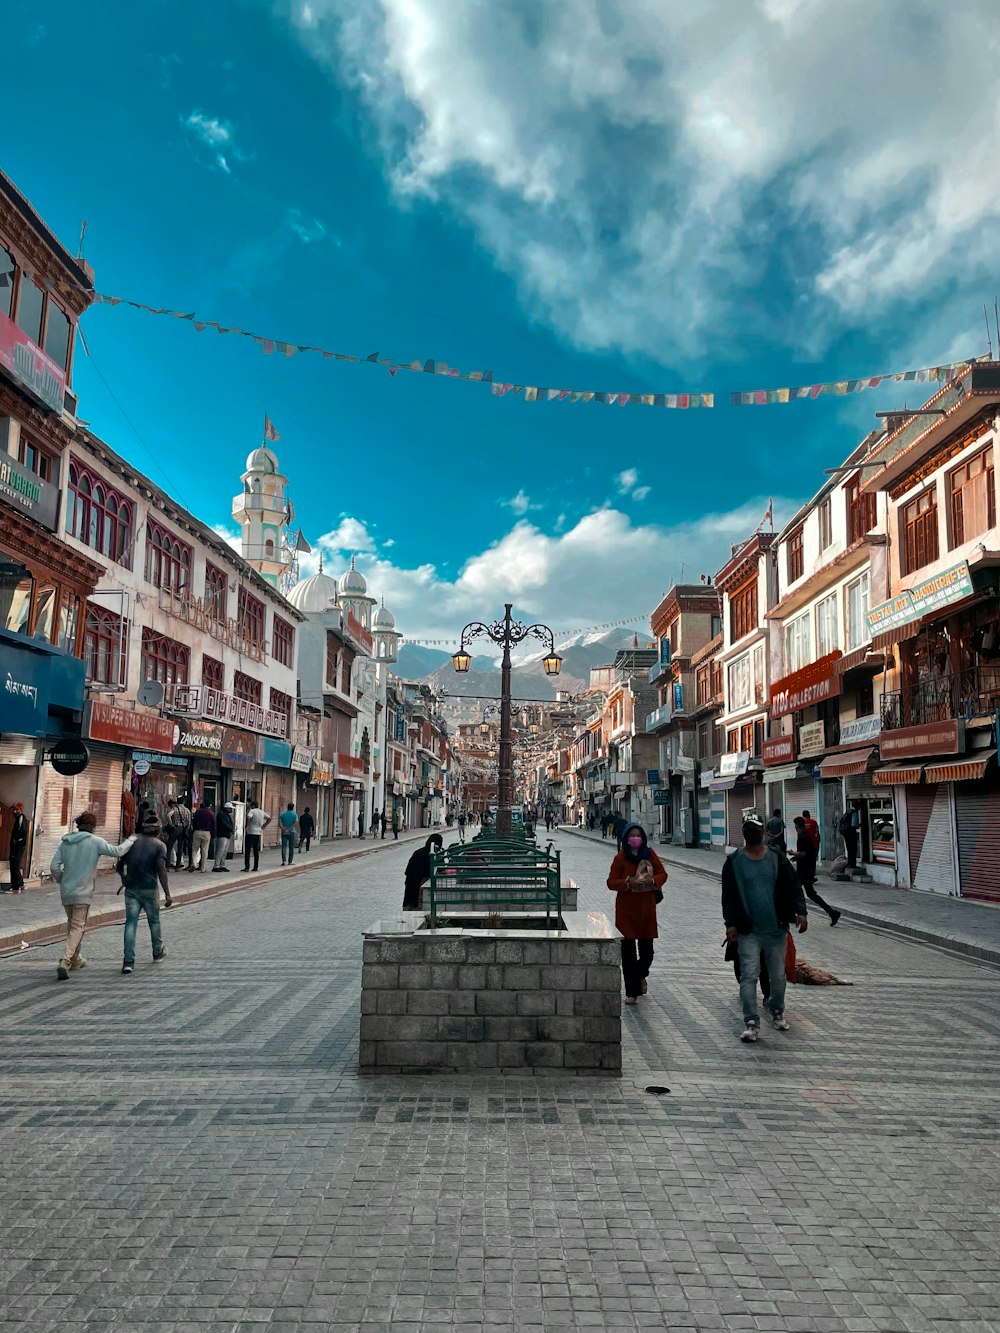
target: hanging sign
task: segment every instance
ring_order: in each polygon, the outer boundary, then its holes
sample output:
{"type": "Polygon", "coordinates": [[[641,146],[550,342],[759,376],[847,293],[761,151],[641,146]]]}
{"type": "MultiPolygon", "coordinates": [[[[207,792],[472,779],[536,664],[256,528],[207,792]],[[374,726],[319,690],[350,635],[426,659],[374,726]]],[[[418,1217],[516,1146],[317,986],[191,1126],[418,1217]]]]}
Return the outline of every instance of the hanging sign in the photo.
{"type": "Polygon", "coordinates": [[[70,737],[54,745],[48,752],[48,758],[54,770],[62,776],[75,776],[83,772],[89,764],[90,754],[88,748],[80,738],[70,737]]]}

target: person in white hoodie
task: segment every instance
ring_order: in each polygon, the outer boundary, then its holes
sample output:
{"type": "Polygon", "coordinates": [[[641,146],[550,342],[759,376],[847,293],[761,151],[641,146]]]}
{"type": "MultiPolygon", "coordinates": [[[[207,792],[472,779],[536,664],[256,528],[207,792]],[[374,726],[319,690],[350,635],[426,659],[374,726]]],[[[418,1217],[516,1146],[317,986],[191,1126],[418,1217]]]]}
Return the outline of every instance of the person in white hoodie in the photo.
{"type": "Polygon", "coordinates": [[[134,834],[117,846],[95,835],[96,817],[89,811],[85,811],[75,819],[77,831],[64,836],[51,862],[51,875],[59,883],[61,899],[67,918],[67,939],[63,955],[57,964],[57,979],[66,981],[71,970],[77,970],[87,965],[80,952],[95,886],[97,864],[101,857],[119,858],[129,850],[136,840],[134,834]]]}

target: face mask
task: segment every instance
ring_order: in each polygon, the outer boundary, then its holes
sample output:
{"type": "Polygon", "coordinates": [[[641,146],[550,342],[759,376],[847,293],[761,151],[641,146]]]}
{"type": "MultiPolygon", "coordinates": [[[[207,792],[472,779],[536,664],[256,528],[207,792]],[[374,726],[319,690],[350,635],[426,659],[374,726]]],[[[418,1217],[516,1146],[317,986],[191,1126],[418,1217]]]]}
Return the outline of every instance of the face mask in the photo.
{"type": "Polygon", "coordinates": [[[641,848],[643,844],[641,837],[630,837],[627,841],[628,847],[632,850],[637,850],[641,848]]]}

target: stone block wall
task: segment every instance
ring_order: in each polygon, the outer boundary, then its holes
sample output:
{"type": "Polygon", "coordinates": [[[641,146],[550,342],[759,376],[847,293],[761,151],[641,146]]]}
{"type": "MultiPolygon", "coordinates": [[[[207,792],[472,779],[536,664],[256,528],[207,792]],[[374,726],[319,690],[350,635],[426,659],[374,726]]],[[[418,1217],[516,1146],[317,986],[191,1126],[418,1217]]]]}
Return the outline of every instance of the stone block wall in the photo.
{"type": "Polygon", "coordinates": [[[494,935],[427,932],[406,935],[366,937],[363,948],[360,1049],[359,1068],[364,1073],[503,1071],[616,1075],[621,1073],[621,993],[620,946],[617,940],[499,938],[494,935]]]}

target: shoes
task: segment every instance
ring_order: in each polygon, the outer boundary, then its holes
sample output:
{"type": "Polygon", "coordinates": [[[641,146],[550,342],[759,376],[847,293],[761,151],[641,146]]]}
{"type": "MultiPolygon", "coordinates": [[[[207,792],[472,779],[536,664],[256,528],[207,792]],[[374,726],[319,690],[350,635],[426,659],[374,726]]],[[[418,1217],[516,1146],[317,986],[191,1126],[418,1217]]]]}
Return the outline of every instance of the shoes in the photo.
{"type": "Polygon", "coordinates": [[[640,995],[645,995],[648,991],[648,987],[647,980],[643,979],[640,984],[640,995]]]}
{"type": "Polygon", "coordinates": [[[760,1032],[758,1021],[749,1020],[741,1036],[741,1040],[746,1043],[753,1043],[758,1041],[760,1032]]]}
{"type": "Polygon", "coordinates": [[[12,889],[8,886],[0,886],[0,893],[12,892],[12,889]]]}
{"type": "Polygon", "coordinates": [[[626,996],[625,1001],[626,1005],[636,1005],[637,1001],[637,997],[630,996],[626,996]]]}
{"type": "Polygon", "coordinates": [[[775,1030],[782,1031],[786,1031],[790,1030],[790,1026],[783,1012],[777,1012],[772,1015],[772,1025],[775,1030]]]}
{"type": "Polygon", "coordinates": [[[58,980],[62,981],[69,979],[70,965],[69,959],[61,958],[58,963],[56,971],[58,980]]]}
{"type": "Polygon", "coordinates": [[[242,869],[242,873],[247,873],[251,870],[249,866],[244,866],[242,869]]]}
{"type": "Polygon", "coordinates": [[[225,871],[225,867],[214,866],[213,869],[213,873],[222,873],[225,871]]]}
{"type": "Polygon", "coordinates": [[[281,862],[281,866],[285,866],[286,864],[286,863],[283,859],[281,862]]]}
{"type": "Polygon", "coordinates": [[[133,970],[133,964],[129,963],[124,963],[122,967],[121,971],[123,975],[127,975],[132,974],[133,970]]]}
{"type": "Polygon", "coordinates": [[[153,961],[156,962],[160,961],[167,956],[167,951],[165,945],[158,953],[153,953],[153,961]]]}
{"type": "Polygon", "coordinates": [[[70,970],[79,970],[87,966],[87,962],[83,957],[78,955],[70,961],[70,970]]]}
{"type": "Polygon", "coordinates": [[[841,916],[841,912],[835,909],[831,912],[830,923],[831,926],[836,926],[841,916]]]}
{"type": "Polygon", "coordinates": [[[14,894],[19,894],[23,893],[23,888],[15,888],[10,891],[14,894]]]}

